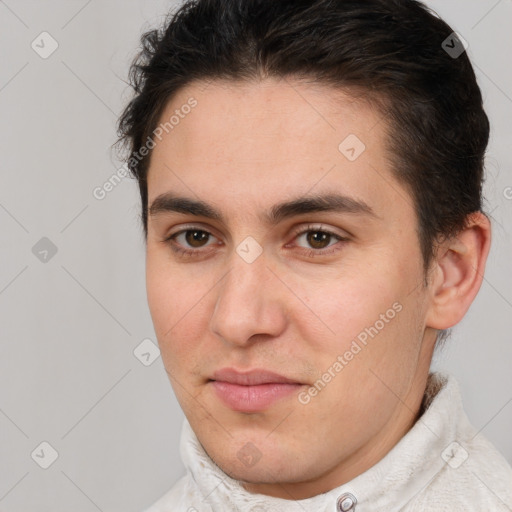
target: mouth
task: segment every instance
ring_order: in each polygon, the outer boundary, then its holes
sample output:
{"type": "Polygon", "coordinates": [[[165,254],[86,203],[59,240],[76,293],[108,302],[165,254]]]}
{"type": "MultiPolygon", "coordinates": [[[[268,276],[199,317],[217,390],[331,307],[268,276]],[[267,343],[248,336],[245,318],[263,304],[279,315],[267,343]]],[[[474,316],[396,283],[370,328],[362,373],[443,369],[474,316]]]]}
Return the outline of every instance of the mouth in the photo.
{"type": "Polygon", "coordinates": [[[267,370],[255,369],[248,372],[240,372],[231,368],[225,368],[214,373],[209,382],[214,389],[219,399],[232,410],[240,412],[258,412],[266,409],[276,402],[294,394],[305,384],[301,382],[267,370]]]}

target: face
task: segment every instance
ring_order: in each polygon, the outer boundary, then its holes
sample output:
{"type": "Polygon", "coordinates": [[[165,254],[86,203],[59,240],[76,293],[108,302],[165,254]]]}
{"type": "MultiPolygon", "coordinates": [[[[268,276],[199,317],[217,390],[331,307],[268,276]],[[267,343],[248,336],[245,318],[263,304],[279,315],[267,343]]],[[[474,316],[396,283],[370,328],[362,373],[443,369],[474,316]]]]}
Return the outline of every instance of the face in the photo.
{"type": "Polygon", "coordinates": [[[393,176],[385,146],[387,121],[368,105],[326,86],[268,79],[258,83],[215,82],[190,84],[171,100],[161,118],[162,124],[175,116],[171,129],[163,130],[153,150],[148,176],[147,290],[149,305],[163,360],[178,401],[203,447],[222,470],[242,482],[248,490],[289,499],[302,499],[330,490],[360,474],[381,459],[415,422],[428,372],[435,337],[424,324],[429,305],[412,196],[393,176]]]}

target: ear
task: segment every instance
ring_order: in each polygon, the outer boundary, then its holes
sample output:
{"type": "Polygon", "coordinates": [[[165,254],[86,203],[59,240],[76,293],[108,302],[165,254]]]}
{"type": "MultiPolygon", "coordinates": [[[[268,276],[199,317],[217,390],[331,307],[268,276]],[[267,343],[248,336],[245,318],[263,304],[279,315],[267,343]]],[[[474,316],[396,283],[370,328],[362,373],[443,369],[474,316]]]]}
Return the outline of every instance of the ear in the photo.
{"type": "Polygon", "coordinates": [[[440,330],[450,328],[456,324],[463,318],[478,292],[482,283],[491,241],[491,225],[489,220],[482,212],[476,212],[469,215],[467,225],[457,236],[447,240],[439,246],[430,274],[430,303],[426,317],[426,326],[440,330]]]}

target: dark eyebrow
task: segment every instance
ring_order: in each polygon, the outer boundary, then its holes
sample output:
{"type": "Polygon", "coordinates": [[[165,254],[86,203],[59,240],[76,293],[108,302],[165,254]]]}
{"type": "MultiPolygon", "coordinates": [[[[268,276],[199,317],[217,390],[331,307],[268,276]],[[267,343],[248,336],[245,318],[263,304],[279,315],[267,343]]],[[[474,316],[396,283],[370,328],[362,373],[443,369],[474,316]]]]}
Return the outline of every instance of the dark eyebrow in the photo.
{"type": "MultiPolygon", "coordinates": [[[[270,210],[263,215],[262,220],[270,225],[276,224],[287,218],[304,214],[318,212],[337,212],[353,214],[362,214],[379,218],[370,206],[363,201],[346,196],[331,193],[308,196],[303,196],[293,200],[274,205],[270,210]]],[[[178,196],[171,192],[167,192],[156,197],[149,208],[149,216],[154,217],[165,212],[175,212],[197,216],[200,216],[219,221],[226,224],[225,220],[221,212],[204,201],[178,196]]]]}

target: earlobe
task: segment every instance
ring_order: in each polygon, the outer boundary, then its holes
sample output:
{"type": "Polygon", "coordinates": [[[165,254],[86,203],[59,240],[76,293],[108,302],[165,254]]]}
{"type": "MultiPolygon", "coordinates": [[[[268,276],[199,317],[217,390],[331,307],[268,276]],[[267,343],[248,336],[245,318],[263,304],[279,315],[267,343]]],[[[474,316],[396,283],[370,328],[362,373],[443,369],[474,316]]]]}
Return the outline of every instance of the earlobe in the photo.
{"type": "Polygon", "coordinates": [[[469,308],[479,290],[482,283],[491,240],[491,226],[487,217],[482,212],[475,212],[469,216],[466,227],[454,237],[443,242],[439,248],[434,264],[434,268],[430,285],[431,289],[431,302],[426,319],[426,325],[435,329],[447,329],[458,323],[463,317],[469,308]]]}

